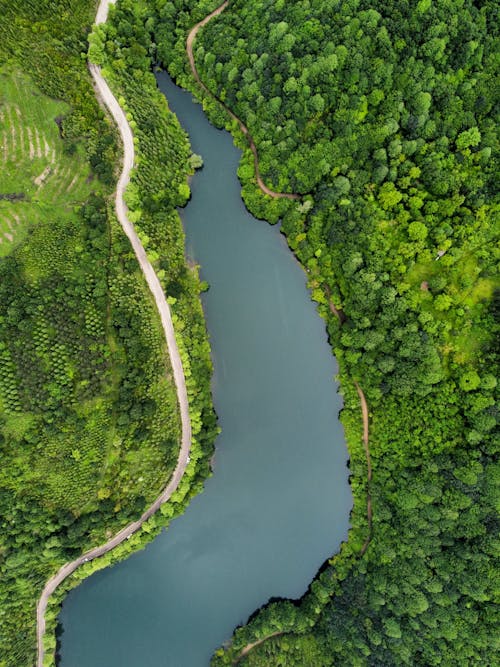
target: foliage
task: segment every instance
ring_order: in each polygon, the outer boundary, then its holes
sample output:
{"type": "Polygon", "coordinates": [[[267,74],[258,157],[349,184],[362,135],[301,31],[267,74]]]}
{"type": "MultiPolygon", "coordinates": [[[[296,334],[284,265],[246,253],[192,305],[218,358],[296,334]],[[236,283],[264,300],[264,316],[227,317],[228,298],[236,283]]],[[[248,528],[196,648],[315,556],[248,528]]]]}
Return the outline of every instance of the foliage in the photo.
{"type": "MultiPolygon", "coordinates": [[[[6,255],[25,238],[31,226],[49,213],[53,217],[65,215],[72,206],[84,200],[90,194],[89,167],[75,151],[71,157],[65,154],[65,144],[60,140],[58,127],[54,119],[62,117],[68,112],[68,107],[41,94],[19,70],[6,68],[0,74],[0,142],[3,167],[0,177],[0,256],[6,255]]],[[[99,189],[97,181],[93,187],[99,189]]]]}
{"type": "MultiPolygon", "coordinates": [[[[180,427],[176,395],[159,317],[130,246],[111,211],[109,197],[118,159],[113,126],[99,109],[82,54],[95,9],[94,1],[0,1],[2,60],[10,59],[0,76],[0,105],[5,141],[0,142],[7,168],[0,176],[0,220],[21,218],[23,231],[0,260],[0,514],[0,666],[31,667],[35,661],[35,606],[45,581],[63,565],[139,517],[164,486],[177,462],[180,427]],[[33,180],[48,169],[39,185],[33,180]],[[34,78],[21,73],[24,67],[34,78]]],[[[163,107],[158,135],[152,124],[159,101],[137,97],[134,112],[152,131],[163,152],[147,160],[152,144],[148,130],[137,137],[140,160],[131,194],[141,206],[141,235],[149,234],[148,250],[175,306],[174,320],[188,383],[194,440],[190,466],[172,503],[162,508],[163,524],[182,508],[210,471],[208,461],[216,426],[209,395],[210,360],[200,303],[198,279],[184,265],[182,228],[174,207],[186,200],[178,191],[190,170],[187,139],[163,107]],[[164,190],[157,203],[153,197],[161,180],[164,190]],[[165,149],[172,165],[165,179],[165,149]]],[[[76,573],[69,585],[151,540],[157,530],[154,516],[144,531],[127,541],[127,546],[76,573]]],[[[47,665],[53,661],[54,636],[46,635],[47,665]]],[[[57,604],[48,611],[48,629],[53,629],[57,604]]]]}
{"type": "Polygon", "coordinates": [[[95,2],[88,0],[0,0],[0,13],[2,29],[2,39],[0,43],[0,57],[2,61],[13,59],[27,71],[44,94],[55,99],[64,100],[68,106],[68,111],[57,119],[64,142],[64,150],[69,154],[73,153],[79,140],[84,139],[81,147],[84,151],[95,175],[108,185],[112,185],[116,160],[115,131],[99,107],[82,59],[87,50],[86,36],[94,20],[95,2]]]}
{"type": "MultiPolygon", "coordinates": [[[[494,344],[498,316],[495,244],[498,232],[496,188],[498,141],[494,113],[494,74],[498,51],[498,26],[494,2],[368,2],[364,0],[248,3],[236,0],[197,34],[194,52],[201,79],[247,125],[258,147],[262,179],[275,190],[304,193],[304,202],[270,201],[256,188],[250,151],[244,155],[239,171],[245,201],[254,214],[281,223],[289,243],[306,270],[340,366],[345,403],[343,414],[350,452],[355,504],[349,541],[315,581],[299,606],[273,602],[236,633],[230,649],[218,651],[213,664],[231,664],[243,646],[278,631],[286,632],[256,646],[240,663],[251,665],[378,665],[491,664],[497,615],[493,606],[497,486],[496,445],[492,434],[497,418],[494,376],[497,368],[494,344]],[[373,538],[363,558],[358,558],[366,533],[365,468],[361,457],[359,409],[352,381],[360,382],[369,402],[372,466],[373,538]],[[342,312],[340,321],[332,315],[332,305],[342,312]]],[[[157,1],[155,35],[159,58],[179,81],[204,97],[204,106],[213,121],[239,132],[214,99],[196,87],[185,54],[186,33],[217,4],[190,0],[157,1]]]]}

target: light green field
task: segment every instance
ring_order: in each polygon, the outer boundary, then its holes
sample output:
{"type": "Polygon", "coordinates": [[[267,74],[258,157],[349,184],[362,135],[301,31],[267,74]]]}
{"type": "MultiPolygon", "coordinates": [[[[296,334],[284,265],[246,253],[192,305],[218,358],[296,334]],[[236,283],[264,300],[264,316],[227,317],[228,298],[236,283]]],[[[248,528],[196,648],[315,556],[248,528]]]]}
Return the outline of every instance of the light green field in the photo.
{"type": "Polygon", "coordinates": [[[5,68],[0,71],[0,257],[6,255],[25,238],[28,230],[42,218],[56,217],[84,200],[90,191],[88,167],[80,153],[68,156],[63,153],[63,145],[56,119],[69,112],[68,106],[47,97],[38,90],[26,75],[19,70],[5,68]],[[5,199],[5,195],[23,195],[22,199],[12,201],[5,199]]]}

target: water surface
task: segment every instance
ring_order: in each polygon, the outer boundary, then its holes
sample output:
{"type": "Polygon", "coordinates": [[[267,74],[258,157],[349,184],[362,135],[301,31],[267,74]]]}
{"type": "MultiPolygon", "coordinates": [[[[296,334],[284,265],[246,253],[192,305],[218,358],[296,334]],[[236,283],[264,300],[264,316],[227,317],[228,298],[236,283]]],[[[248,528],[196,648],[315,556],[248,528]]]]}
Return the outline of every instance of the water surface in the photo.
{"type": "Polygon", "coordinates": [[[68,595],[61,616],[64,629],[61,667],[207,667],[212,652],[258,607],[274,596],[298,597],[303,594],[323,561],[336,551],[347,533],[351,496],[348,484],[347,453],[338,415],[341,404],[333,379],[336,370],[323,323],[310,300],[303,271],[293,257],[278,229],[253,218],[242,205],[236,171],[240,156],[228,133],[214,129],[188,94],[175,87],[164,73],[158,83],[190,136],[193,151],[203,156],[204,168],[192,181],[192,199],[182,215],[186,233],[188,255],[201,265],[201,277],[211,285],[203,299],[215,365],[213,388],[215,405],[223,431],[216,443],[215,471],[201,495],[194,499],[185,513],[143,551],[112,568],[96,574],[68,595]]]}

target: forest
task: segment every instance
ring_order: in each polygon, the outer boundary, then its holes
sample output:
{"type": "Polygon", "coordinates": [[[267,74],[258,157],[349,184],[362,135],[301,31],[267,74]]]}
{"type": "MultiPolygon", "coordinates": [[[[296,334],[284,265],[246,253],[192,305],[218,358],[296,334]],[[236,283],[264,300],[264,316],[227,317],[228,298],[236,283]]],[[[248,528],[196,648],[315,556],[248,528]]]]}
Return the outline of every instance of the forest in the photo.
{"type": "Polygon", "coordinates": [[[339,362],[345,406],[342,415],[351,457],[351,484],[355,498],[349,540],[323,569],[300,602],[272,602],[235,633],[231,646],[219,649],[212,664],[283,665],[484,665],[498,662],[495,558],[498,554],[497,372],[498,300],[498,9],[495,2],[321,0],[244,2],[236,0],[199,32],[194,49],[196,66],[209,94],[196,85],[187,61],[184,44],[188,30],[218,5],[214,2],[156,0],[151,26],[158,59],[178,81],[200,97],[212,122],[232,130],[245,152],[239,171],[244,199],[254,214],[280,225],[305,270],[320,313],[325,317],[333,351],[339,362]],[[258,147],[261,177],[273,191],[301,194],[301,204],[265,197],[256,186],[252,157],[245,139],[218,99],[244,122],[258,147]],[[360,411],[355,381],[363,388],[369,407],[372,478],[369,483],[361,443],[360,411]],[[366,512],[367,493],[374,511],[370,533],[366,512]],[[254,641],[258,645],[243,655],[242,648],[254,641]]]}
{"type": "MultiPolygon", "coordinates": [[[[2,165],[0,180],[0,404],[0,667],[33,667],[35,660],[35,605],[46,580],[62,566],[140,516],[165,485],[177,462],[180,427],[176,395],[159,317],[130,246],[114,216],[111,196],[120,162],[120,151],[114,126],[99,107],[86,66],[89,33],[95,16],[95,2],[88,0],[0,0],[0,138],[2,165]]],[[[144,193],[141,235],[171,303],[188,385],[194,439],[191,465],[171,502],[122,548],[76,572],[63,588],[74,586],[85,576],[147,543],[186,503],[209,473],[209,461],[217,428],[209,391],[211,364],[199,293],[202,287],[195,271],[185,266],[183,231],[175,208],[186,202],[186,178],[193,170],[188,140],[174,117],[164,109],[154,137],[146,128],[137,136],[140,164],[135,176],[144,193]],[[159,172],[155,146],[168,153],[170,172],[159,172]]],[[[61,588],[47,614],[46,665],[54,664],[56,610],[64,592],[61,588]]],[[[132,186],[129,205],[137,219],[139,215],[132,186]]],[[[142,98],[149,114],[149,100],[142,98]]],[[[141,121],[140,109],[133,109],[141,121]]]]}
{"type": "MultiPolygon", "coordinates": [[[[150,69],[159,63],[199,98],[213,123],[230,129],[245,152],[238,172],[246,205],[256,215],[280,226],[305,271],[339,364],[354,503],[349,540],[322,568],[301,601],[270,601],[213,656],[213,665],[366,666],[497,664],[498,526],[497,354],[498,318],[498,10],[493,0],[318,0],[245,2],[234,0],[199,32],[195,45],[195,63],[209,93],[197,86],[186,56],[185,43],[188,30],[217,6],[219,0],[121,0],[107,25],[92,31],[89,58],[101,64],[132,121],[140,158],[127,201],[172,303],[189,373],[199,463],[175,499],[129,547],[138,547],[179,510],[208,473],[207,459],[217,427],[208,397],[210,362],[198,295],[202,287],[195,273],[183,266],[182,231],[175,209],[190,197],[185,177],[196,165],[183,132],[158,96],[150,69]],[[257,187],[252,156],[245,138],[217,100],[243,120],[256,143],[262,180],[274,191],[300,194],[300,201],[267,198],[257,187]],[[356,382],[368,401],[372,475],[369,481],[356,382]],[[373,510],[368,522],[367,497],[373,510]]],[[[1,439],[0,666],[33,665],[35,600],[44,582],[63,562],[103,538],[105,525],[113,529],[136,517],[154,495],[175,459],[177,430],[171,388],[156,362],[164,357],[155,314],[128,245],[107,206],[119,150],[113,130],[96,103],[84,63],[95,3],[82,0],[0,0],[2,60],[28,71],[41,94],[66,102],[61,138],[67,155],[86,160],[93,174],[86,199],[29,228],[27,238],[0,260],[1,439]],[[137,482],[137,443],[147,447],[151,467],[145,465],[144,487],[137,482]],[[88,500],[80,514],[70,502],[77,486],[88,500]],[[158,424],[169,418],[171,433],[159,435],[158,424]],[[103,444],[103,430],[114,438],[103,444]]],[[[68,585],[100,566],[90,562],[68,585]]]]}

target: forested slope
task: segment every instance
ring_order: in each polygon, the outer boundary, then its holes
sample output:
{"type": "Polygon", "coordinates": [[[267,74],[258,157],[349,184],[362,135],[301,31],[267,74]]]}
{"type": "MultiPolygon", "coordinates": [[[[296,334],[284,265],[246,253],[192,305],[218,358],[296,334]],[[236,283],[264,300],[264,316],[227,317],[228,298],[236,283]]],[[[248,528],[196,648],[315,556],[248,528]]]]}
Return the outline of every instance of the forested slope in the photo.
{"type": "MultiPolygon", "coordinates": [[[[259,150],[261,176],[272,190],[302,193],[302,204],[269,200],[256,188],[251,154],[247,150],[239,171],[246,202],[253,212],[274,222],[281,217],[283,231],[306,270],[339,363],[345,406],[343,416],[350,452],[355,505],[349,542],[321,575],[299,606],[284,603],[270,606],[236,634],[232,648],[218,652],[213,664],[231,664],[244,644],[277,631],[286,632],[258,645],[240,661],[250,665],[483,665],[497,662],[494,558],[498,553],[498,497],[496,381],[498,197],[498,15],[496,3],[465,0],[403,2],[305,0],[300,2],[236,0],[199,32],[193,52],[202,81],[247,125],[259,150]],[[373,478],[370,488],[373,511],[373,535],[365,554],[359,557],[366,535],[366,464],[362,454],[359,404],[353,381],[360,382],[369,403],[373,478]],[[330,304],[342,312],[335,318],[330,304]]],[[[217,103],[195,85],[185,57],[185,38],[190,27],[215,7],[217,3],[157,0],[155,36],[159,57],[173,75],[200,95],[211,118],[239,132],[217,103]]]]}
{"type": "MultiPolygon", "coordinates": [[[[86,64],[87,36],[95,17],[96,3],[92,0],[0,0],[0,162],[0,459],[0,666],[5,667],[32,667],[35,663],[35,606],[44,583],[60,566],[95,545],[100,544],[143,512],[164,487],[177,462],[180,428],[176,395],[159,318],[131,248],[114,216],[111,195],[121,159],[113,126],[98,105],[86,64]]],[[[191,170],[189,144],[175,120],[163,115],[161,144],[169,150],[168,186],[175,182],[174,193],[156,191],[156,236],[149,240],[148,252],[174,304],[177,331],[185,331],[186,341],[179,340],[187,373],[192,369],[189,387],[195,437],[193,462],[173,505],[162,508],[162,519],[154,519],[126,544],[129,551],[142,545],[175,513],[207,474],[215,423],[209,397],[210,359],[199,298],[198,276],[185,268],[182,228],[174,208],[186,201],[186,176],[191,170]]],[[[156,182],[154,170],[142,163],[139,187],[156,182]]],[[[72,578],[71,585],[100,565],[89,563],[72,578]]],[[[47,662],[56,643],[53,636],[46,639],[47,662]]],[[[50,610],[48,629],[53,630],[56,610],[50,610]]]]}

